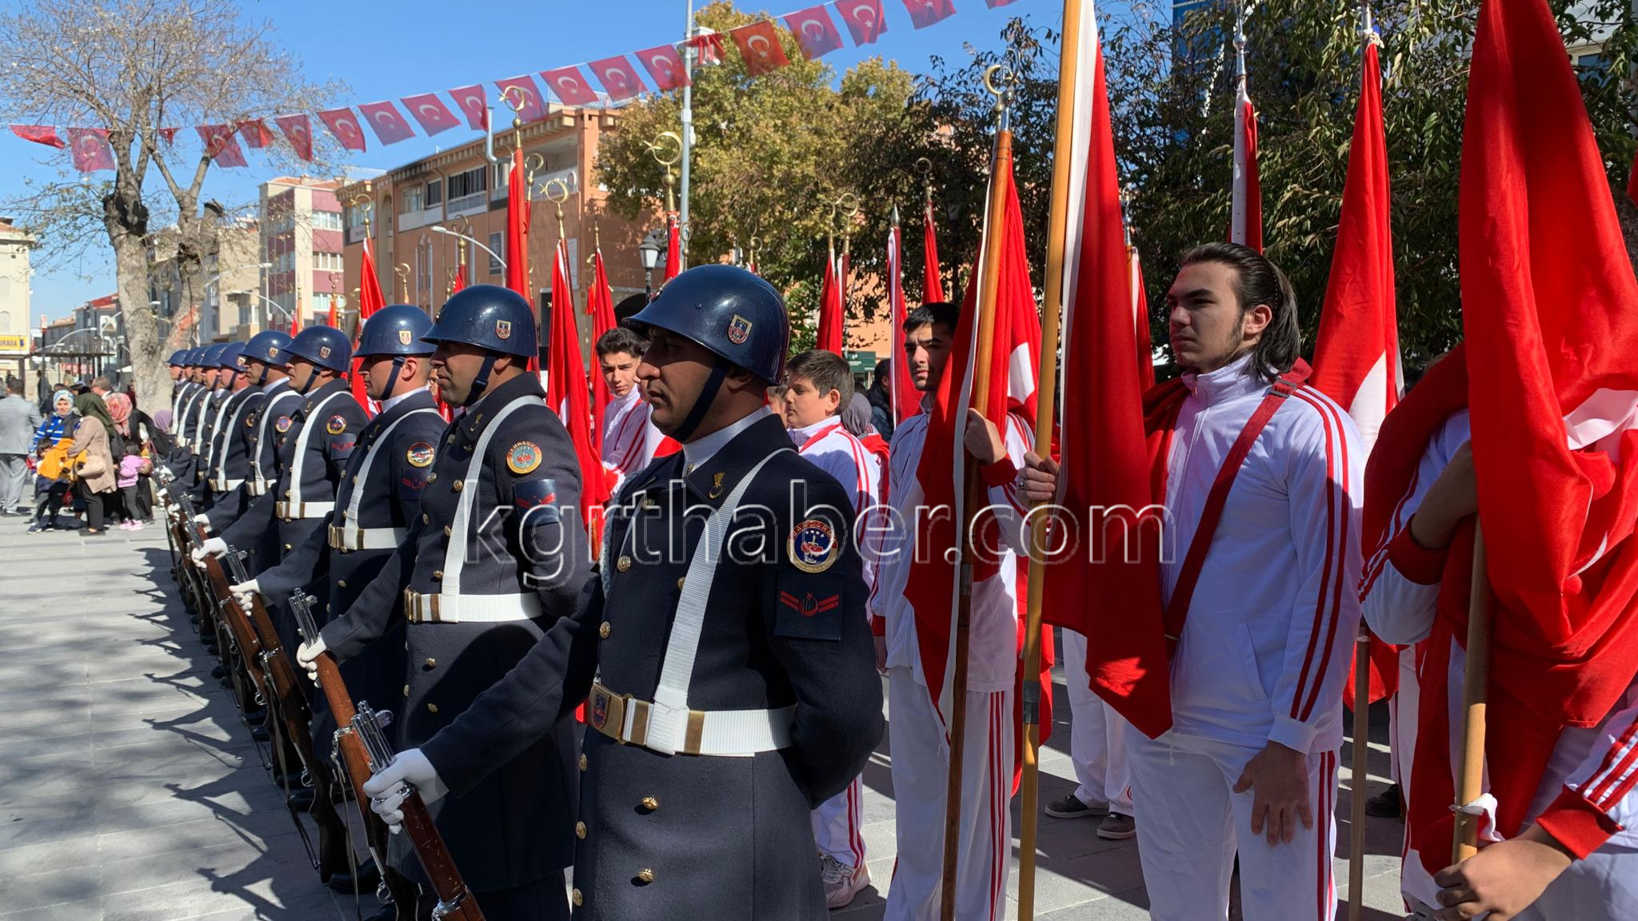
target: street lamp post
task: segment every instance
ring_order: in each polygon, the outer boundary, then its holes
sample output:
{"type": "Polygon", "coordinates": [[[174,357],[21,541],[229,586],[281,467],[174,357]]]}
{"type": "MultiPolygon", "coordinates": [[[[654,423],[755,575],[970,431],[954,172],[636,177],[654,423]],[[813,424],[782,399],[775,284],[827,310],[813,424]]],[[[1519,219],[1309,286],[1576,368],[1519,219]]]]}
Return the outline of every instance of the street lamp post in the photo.
{"type": "Polygon", "coordinates": [[[645,290],[645,299],[652,299],[652,287],[651,282],[652,272],[659,263],[660,255],[665,249],[667,242],[663,233],[658,227],[650,230],[645,236],[638,248],[644,270],[645,290]]]}
{"type": "Polygon", "coordinates": [[[429,229],[434,232],[451,236],[464,240],[481,249],[502,266],[503,271],[507,263],[501,256],[474,237],[452,230],[440,224],[434,224],[429,229]]]}

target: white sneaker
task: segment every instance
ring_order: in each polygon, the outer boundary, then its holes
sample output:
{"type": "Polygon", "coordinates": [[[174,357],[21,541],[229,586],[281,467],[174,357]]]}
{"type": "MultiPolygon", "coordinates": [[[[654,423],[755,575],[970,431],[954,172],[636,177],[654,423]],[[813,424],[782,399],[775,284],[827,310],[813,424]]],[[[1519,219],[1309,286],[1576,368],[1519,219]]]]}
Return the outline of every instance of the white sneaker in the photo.
{"type": "Polygon", "coordinates": [[[827,908],[832,909],[842,908],[850,904],[861,890],[869,885],[869,876],[866,866],[850,867],[828,855],[821,857],[821,878],[826,897],[827,908]]]}

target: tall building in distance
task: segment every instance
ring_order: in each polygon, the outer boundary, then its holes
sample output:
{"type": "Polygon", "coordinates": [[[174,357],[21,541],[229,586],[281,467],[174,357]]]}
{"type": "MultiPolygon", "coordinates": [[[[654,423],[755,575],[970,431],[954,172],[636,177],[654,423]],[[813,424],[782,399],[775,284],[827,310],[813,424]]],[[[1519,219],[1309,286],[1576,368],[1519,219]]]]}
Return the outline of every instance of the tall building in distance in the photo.
{"type": "Polygon", "coordinates": [[[259,325],[286,328],[294,311],[302,310],[302,325],[328,317],[334,291],[339,293],[343,269],[342,208],[336,193],[342,184],[339,180],[304,177],[278,177],[260,186],[259,207],[261,233],[259,262],[265,264],[259,325]]]}
{"type": "Polygon", "coordinates": [[[37,241],[31,234],[13,225],[9,218],[0,217],[0,378],[13,377],[23,379],[28,395],[33,396],[34,385],[27,368],[32,342],[29,326],[30,308],[31,252],[37,241]]]}

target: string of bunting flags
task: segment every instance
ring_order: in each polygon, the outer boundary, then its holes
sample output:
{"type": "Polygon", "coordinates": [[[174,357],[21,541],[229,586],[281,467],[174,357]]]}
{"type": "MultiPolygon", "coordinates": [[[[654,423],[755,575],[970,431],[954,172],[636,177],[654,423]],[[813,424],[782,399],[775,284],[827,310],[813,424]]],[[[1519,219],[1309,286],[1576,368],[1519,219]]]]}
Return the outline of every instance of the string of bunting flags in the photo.
{"type": "MultiPolygon", "coordinates": [[[[710,32],[687,40],[538,72],[548,92],[565,106],[599,105],[600,94],[584,71],[589,70],[609,102],[622,103],[650,92],[671,92],[691,83],[679,49],[685,44],[693,48],[699,66],[719,65],[731,40],[753,78],[790,65],[775,20],[781,21],[792,35],[805,60],[813,60],[844,47],[838,18],[856,47],[875,43],[889,29],[883,0],[834,0],[722,32],[710,32]],[[640,76],[632,58],[647,72],[654,90],[640,76]]],[[[415,129],[399,108],[400,104],[429,137],[466,123],[474,131],[488,130],[488,96],[483,83],[447,89],[453,110],[436,91],[315,112],[319,120],[343,149],[363,153],[367,147],[366,123],[381,145],[391,145],[417,135],[415,129]]],[[[206,154],[220,167],[247,167],[244,147],[263,149],[276,143],[270,120],[299,159],[313,160],[312,123],[307,113],[195,126],[206,154]]],[[[10,131],[21,139],[70,151],[74,168],[82,173],[116,168],[105,128],[10,124],[10,131]]],[[[492,81],[525,124],[546,118],[549,100],[530,73],[492,81]]],[[[915,30],[931,26],[957,13],[952,0],[900,0],[915,30]]],[[[178,128],[162,128],[159,133],[167,143],[174,143],[178,128]]],[[[1016,0],[984,0],[988,8],[1007,6],[1016,0]]]]}

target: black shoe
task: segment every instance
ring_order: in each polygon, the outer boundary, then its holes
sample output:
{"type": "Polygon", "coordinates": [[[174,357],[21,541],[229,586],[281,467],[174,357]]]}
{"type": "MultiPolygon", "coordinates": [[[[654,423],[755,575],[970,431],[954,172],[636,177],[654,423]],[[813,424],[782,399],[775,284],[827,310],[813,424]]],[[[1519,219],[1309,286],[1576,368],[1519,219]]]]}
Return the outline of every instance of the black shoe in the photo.
{"type": "Polygon", "coordinates": [[[259,742],[265,742],[269,741],[270,735],[266,728],[255,724],[251,729],[251,735],[254,741],[259,742]]]}
{"type": "Polygon", "coordinates": [[[226,677],[228,673],[227,668],[223,665],[216,665],[211,672],[211,676],[218,679],[226,677]]]}
{"type": "Polygon", "coordinates": [[[289,806],[299,812],[306,812],[310,810],[315,800],[315,795],[312,788],[303,786],[292,790],[287,799],[289,806]]]}
{"type": "Polygon", "coordinates": [[[356,878],[346,867],[339,871],[333,871],[326,883],[333,891],[344,894],[354,893],[356,880],[356,891],[363,893],[372,892],[380,881],[380,873],[372,859],[368,859],[356,868],[356,878]]]}
{"type": "Polygon", "coordinates": [[[1365,808],[1366,815],[1372,817],[1397,819],[1403,817],[1403,803],[1401,789],[1398,784],[1392,784],[1385,790],[1367,800],[1365,808]]]}

